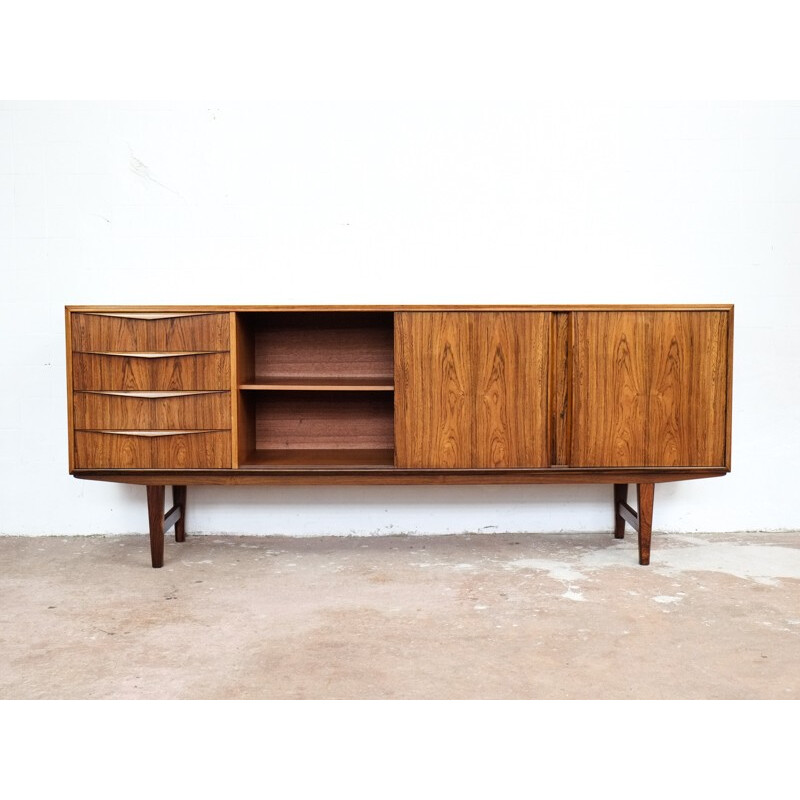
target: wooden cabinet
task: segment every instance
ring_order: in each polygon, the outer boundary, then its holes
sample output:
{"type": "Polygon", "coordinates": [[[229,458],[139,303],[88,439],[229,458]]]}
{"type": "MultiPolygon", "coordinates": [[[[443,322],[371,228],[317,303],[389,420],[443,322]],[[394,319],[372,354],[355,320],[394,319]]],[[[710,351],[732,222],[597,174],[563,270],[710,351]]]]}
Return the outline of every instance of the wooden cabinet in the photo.
{"type": "Polygon", "coordinates": [[[627,522],[639,530],[640,562],[648,564],[654,483],[724,475],[730,468],[733,307],[721,306],[285,307],[67,308],[70,469],[79,478],[147,484],[154,566],[162,564],[164,530],[174,523],[179,540],[183,535],[187,484],[613,483],[615,536],[622,536],[627,522]],[[163,516],[164,485],[174,486],[175,506],[163,516]],[[638,512],[627,504],[627,485],[637,484],[638,512]]]}

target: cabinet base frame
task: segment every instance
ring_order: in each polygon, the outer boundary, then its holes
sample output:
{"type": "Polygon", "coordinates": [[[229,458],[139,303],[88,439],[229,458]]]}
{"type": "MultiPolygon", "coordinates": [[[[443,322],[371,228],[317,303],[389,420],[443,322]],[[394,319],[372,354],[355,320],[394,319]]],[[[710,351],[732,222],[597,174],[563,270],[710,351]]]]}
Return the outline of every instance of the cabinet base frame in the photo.
{"type": "Polygon", "coordinates": [[[173,485],[173,506],[164,514],[165,485],[146,485],[147,495],[150,537],[151,560],[153,568],[159,568],[163,566],[165,532],[174,526],[175,530],[175,542],[185,542],[185,520],[187,487],[183,485],[173,485]]]}
{"type": "MultiPolygon", "coordinates": [[[[638,510],[634,510],[627,502],[628,483],[614,483],[614,536],[618,539],[624,538],[625,525],[629,524],[638,534],[639,565],[649,566],[650,556],[655,482],[679,479],[672,476],[666,477],[662,475],[650,475],[650,481],[636,483],[638,510]]],[[[152,567],[157,568],[163,567],[165,532],[175,525],[175,542],[184,542],[187,486],[172,484],[173,506],[164,514],[164,504],[166,483],[146,483],[152,567]]],[[[111,477],[92,475],[91,479],[136,483],[144,483],[146,479],[142,476],[142,481],[135,479],[122,480],[117,472],[111,477]]],[[[77,477],[91,477],[77,473],[77,477]]],[[[185,472],[181,477],[185,480],[185,472]]]]}
{"type": "Polygon", "coordinates": [[[638,534],[639,564],[645,566],[650,564],[650,555],[654,493],[654,483],[638,483],[637,488],[637,494],[638,512],[633,510],[627,502],[628,484],[614,484],[615,538],[620,539],[624,537],[625,523],[629,524],[638,534]]]}

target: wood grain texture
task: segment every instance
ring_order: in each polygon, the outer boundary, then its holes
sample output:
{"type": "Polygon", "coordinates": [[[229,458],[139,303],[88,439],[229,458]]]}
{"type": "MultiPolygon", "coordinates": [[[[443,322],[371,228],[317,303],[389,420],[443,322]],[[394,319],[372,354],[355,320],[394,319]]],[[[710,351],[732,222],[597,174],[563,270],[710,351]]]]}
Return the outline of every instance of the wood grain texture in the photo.
{"type": "Polygon", "coordinates": [[[77,351],[182,351],[197,350],[224,351],[229,349],[229,314],[211,313],[199,315],[179,316],[155,319],[106,316],[94,314],[72,314],[72,346],[77,351]]]}
{"type": "Polygon", "coordinates": [[[548,407],[549,352],[551,315],[543,313],[499,312],[483,312],[473,316],[475,396],[474,443],[472,466],[478,468],[527,467],[532,468],[549,466],[550,457],[548,407]]]}
{"type": "Polygon", "coordinates": [[[649,356],[647,338],[647,315],[643,312],[573,313],[572,442],[570,462],[571,466],[647,466],[645,435],[647,426],[648,376],[649,356]]]}
{"type": "Polygon", "coordinates": [[[218,389],[230,390],[230,359],[228,353],[216,353],[151,359],[75,352],[73,356],[73,389],[78,390],[112,390],[125,391],[148,390],[185,390],[218,389]]]}
{"type": "Polygon", "coordinates": [[[549,465],[548,404],[550,314],[541,313],[493,312],[403,313],[396,315],[396,425],[397,463],[398,467],[427,468],[543,467],[549,465]]]}
{"type": "Polygon", "coordinates": [[[421,468],[468,468],[473,465],[475,409],[474,358],[472,343],[472,328],[475,315],[466,313],[402,313],[395,314],[395,402],[396,406],[395,423],[396,463],[398,467],[421,468]]]}
{"type": "Polygon", "coordinates": [[[74,424],[77,429],[226,429],[231,427],[230,408],[230,396],[229,392],[218,392],[188,394],[169,397],[117,393],[109,395],[91,392],[75,392],[74,397],[74,424]]]}
{"type": "Polygon", "coordinates": [[[647,466],[690,466],[723,465],[725,460],[727,373],[727,315],[720,312],[695,313],[679,312],[662,312],[649,315],[649,351],[652,355],[647,436],[647,466]]]}
{"type": "Polygon", "coordinates": [[[75,469],[157,469],[180,470],[207,469],[231,469],[230,431],[219,431],[196,433],[176,433],[171,435],[153,437],[114,433],[75,431],[75,469]]]}
{"type": "Polygon", "coordinates": [[[345,398],[339,393],[305,392],[257,394],[253,401],[255,435],[254,450],[336,450],[363,450],[370,449],[385,450],[393,448],[393,405],[391,395],[358,393],[345,398]]]}
{"type": "Polygon", "coordinates": [[[572,466],[624,467],[725,466],[728,329],[728,312],[715,311],[697,312],[591,312],[574,314],[573,425],[572,466]]]}

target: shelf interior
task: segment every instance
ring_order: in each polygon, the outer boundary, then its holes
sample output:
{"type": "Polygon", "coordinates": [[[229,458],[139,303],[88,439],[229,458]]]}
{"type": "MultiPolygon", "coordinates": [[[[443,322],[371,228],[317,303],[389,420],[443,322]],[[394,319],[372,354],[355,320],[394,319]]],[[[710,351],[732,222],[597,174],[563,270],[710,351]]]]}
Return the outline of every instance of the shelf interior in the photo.
{"type": "Polygon", "coordinates": [[[394,403],[393,392],[363,392],[275,390],[267,392],[242,392],[244,412],[248,420],[249,438],[242,450],[241,462],[247,464],[257,461],[272,464],[334,464],[341,461],[346,464],[392,464],[394,441],[394,403]]]}
{"type": "Polygon", "coordinates": [[[380,312],[253,312],[240,315],[240,348],[242,355],[239,366],[239,385],[267,384],[271,382],[302,379],[324,384],[336,380],[373,379],[383,385],[393,382],[393,314],[380,312]]]}
{"type": "Polygon", "coordinates": [[[237,315],[237,368],[239,395],[239,464],[243,467],[392,467],[394,460],[394,358],[393,313],[376,312],[279,312],[246,312],[237,315]]]}

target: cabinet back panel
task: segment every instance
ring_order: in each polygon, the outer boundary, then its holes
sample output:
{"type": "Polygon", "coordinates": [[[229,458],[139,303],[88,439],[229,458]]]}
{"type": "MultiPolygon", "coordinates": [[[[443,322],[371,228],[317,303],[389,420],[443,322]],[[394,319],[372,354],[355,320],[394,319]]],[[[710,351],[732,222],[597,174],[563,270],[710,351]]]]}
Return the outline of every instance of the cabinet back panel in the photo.
{"type": "Polygon", "coordinates": [[[394,449],[393,424],[393,403],[391,394],[358,392],[350,395],[339,392],[300,392],[274,392],[252,399],[252,410],[255,420],[255,449],[394,449]]]}
{"type": "Polygon", "coordinates": [[[393,373],[393,315],[382,313],[324,313],[318,314],[296,313],[275,313],[247,315],[247,325],[253,340],[253,375],[243,377],[257,380],[279,377],[367,377],[390,378],[393,373]]]}

